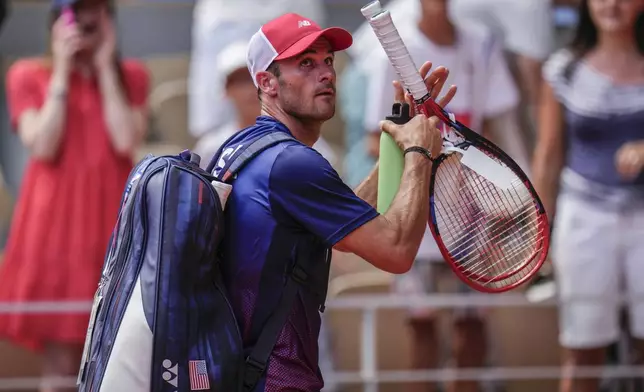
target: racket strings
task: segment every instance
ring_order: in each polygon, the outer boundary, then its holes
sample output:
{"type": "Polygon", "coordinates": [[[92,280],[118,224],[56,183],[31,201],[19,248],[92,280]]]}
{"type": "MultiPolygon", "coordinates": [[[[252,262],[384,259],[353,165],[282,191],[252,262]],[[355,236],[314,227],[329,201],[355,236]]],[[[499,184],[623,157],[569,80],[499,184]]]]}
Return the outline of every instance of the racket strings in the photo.
{"type": "MultiPolygon", "coordinates": [[[[477,246],[480,239],[480,235],[467,239],[462,235],[452,242],[448,247],[452,247],[455,245],[454,251],[458,254],[469,253],[473,247],[477,246]]],[[[481,225],[483,220],[487,217],[484,210],[479,210],[475,215],[469,214],[469,221],[463,228],[463,233],[474,233],[482,231],[475,226],[481,225]]],[[[472,268],[471,263],[475,263],[475,266],[483,265],[487,265],[486,260],[480,260],[474,259],[470,262],[461,263],[463,268],[473,273],[482,273],[493,268],[494,264],[487,266],[486,270],[479,270],[472,268]]],[[[491,240],[502,235],[512,228],[509,227],[503,230],[504,226],[502,220],[499,220],[491,226],[487,228],[488,237],[491,232],[502,230],[501,232],[496,233],[496,236],[491,238],[491,240]]],[[[491,210],[493,206],[489,203],[487,199],[482,200],[479,196],[474,203],[469,197],[469,205],[484,204],[486,210],[491,210]]],[[[496,248],[490,248],[493,252],[490,256],[497,259],[503,256],[496,248]]],[[[474,183],[477,187],[475,195],[485,191],[481,188],[479,183],[474,183]]],[[[467,190],[461,187],[460,192],[467,190]]],[[[459,181],[463,185],[468,182],[459,181]]],[[[471,194],[467,191],[466,195],[471,194]]],[[[456,205],[454,202],[452,205],[456,205]]]]}
{"type": "MultiPolygon", "coordinates": [[[[488,230],[488,232],[492,232],[497,234],[491,239],[497,239],[503,235],[507,233],[514,228],[508,225],[501,220],[491,224],[493,228],[501,229],[504,231],[496,232],[493,230],[488,230]]],[[[486,214],[482,211],[478,211],[476,215],[472,216],[473,219],[469,222],[465,224],[464,229],[467,230],[472,230],[474,226],[480,223],[480,219],[485,218],[486,214]]],[[[529,216],[522,218],[521,221],[517,221],[514,219],[517,224],[524,223],[526,219],[537,216],[536,210],[529,212],[529,216]]],[[[465,236],[464,233],[461,237],[455,238],[455,242],[462,244],[465,236]]],[[[521,216],[525,214],[525,211],[521,212],[517,211],[517,215],[521,216]]],[[[473,241],[469,241],[471,247],[472,242],[473,241]]]]}
{"type": "MultiPolygon", "coordinates": [[[[470,217],[469,222],[462,225],[466,232],[473,229],[474,226],[480,223],[481,219],[486,217],[485,211],[480,210],[474,215],[466,213],[464,214],[459,214],[461,217],[466,216],[470,217]]],[[[503,220],[499,219],[497,222],[492,224],[493,229],[499,228],[504,230],[500,232],[494,237],[491,239],[495,239],[513,229],[513,227],[505,224],[503,220]]],[[[519,207],[514,212],[506,213],[504,214],[511,218],[515,217],[513,220],[517,221],[516,217],[523,215],[527,210],[523,209],[520,213],[521,208],[519,207]]],[[[459,181],[460,186],[456,193],[460,195],[469,195],[468,189],[464,186],[466,182],[459,181]]],[[[486,200],[481,200],[480,198],[475,202],[471,198],[467,201],[470,205],[477,202],[481,205],[482,201],[487,203],[488,210],[492,208],[486,200]]],[[[457,205],[457,203],[451,203],[448,207],[457,206],[463,212],[462,205],[457,205]]],[[[528,213],[533,216],[537,216],[536,210],[532,210],[528,213]]],[[[464,235],[459,238],[455,238],[455,242],[459,242],[463,239],[464,235]]],[[[529,215],[517,223],[519,223],[530,217],[529,215]]],[[[451,208],[450,214],[454,214],[455,210],[451,208]]],[[[496,211],[499,213],[503,213],[503,211],[496,211]]],[[[454,191],[449,193],[455,193],[454,191]]],[[[493,232],[496,230],[490,230],[493,232]]]]}
{"type": "MultiPolygon", "coordinates": [[[[489,226],[488,226],[487,231],[490,241],[497,241],[503,238],[509,238],[509,241],[516,241],[523,245],[518,246],[530,246],[525,242],[526,232],[524,231],[516,231],[514,226],[525,226],[528,224],[527,220],[531,218],[536,218],[537,214],[536,210],[528,211],[524,209],[523,211],[518,210],[513,214],[510,215],[515,217],[510,219],[514,225],[511,225],[502,219],[498,219],[489,226]],[[518,236],[505,237],[511,234],[512,231],[519,234],[518,236]]],[[[539,232],[536,226],[528,226],[527,232],[534,232],[534,236],[537,237],[539,232]]],[[[479,213],[477,223],[485,217],[483,213],[479,213]]],[[[468,241],[468,247],[472,247],[476,244],[472,241],[468,241]]],[[[470,226],[465,228],[467,230],[472,230],[473,228],[471,224],[470,226]]]]}
{"type": "Polygon", "coordinates": [[[532,197],[518,177],[513,181],[509,189],[503,190],[460,163],[460,154],[454,152],[439,166],[434,185],[435,214],[442,241],[458,267],[465,277],[487,286],[508,285],[508,280],[518,281],[531,271],[525,267],[538,260],[538,256],[543,247],[542,240],[544,231],[539,222],[540,218],[532,197]]]}
{"type": "MultiPolygon", "coordinates": [[[[528,252],[533,248],[533,243],[530,233],[522,233],[513,229],[513,227],[503,220],[485,224],[481,219],[477,219],[475,224],[482,227],[478,228],[470,226],[464,229],[480,233],[476,236],[455,242],[455,251],[461,254],[466,253],[471,253],[474,248],[480,245],[481,241],[487,241],[490,245],[484,248],[484,251],[475,252],[479,257],[464,258],[460,266],[470,277],[479,275],[497,278],[518,269],[522,265],[504,265],[506,260],[524,256],[523,253],[528,252]],[[511,231],[522,235],[509,236],[511,231]]],[[[534,230],[532,237],[536,237],[534,230]]]]}
{"type": "MultiPolygon", "coordinates": [[[[509,237],[506,242],[511,251],[507,252],[499,251],[492,255],[496,258],[501,256],[507,258],[514,258],[519,256],[525,251],[530,251],[533,247],[532,238],[526,238],[525,233],[518,231],[521,235],[509,237]]],[[[474,274],[483,274],[492,271],[496,266],[500,265],[503,261],[488,263],[486,258],[481,260],[473,260],[470,262],[465,262],[461,264],[464,269],[474,274]]],[[[515,228],[507,227],[492,236],[488,236],[491,243],[499,242],[507,234],[515,228]]],[[[469,251],[478,244],[471,240],[467,242],[467,251],[469,251]]],[[[534,240],[538,240],[538,233],[537,229],[529,229],[534,232],[534,240]]],[[[502,273],[506,273],[510,270],[503,270],[502,273]]],[[[536,217],[536,211],[531,214],[536,217]]],[[[468,228],[465,230],[472,230],[472,228],[468,228]]],[[[509,226],[504,223],[503,226],[509,226]]]]}

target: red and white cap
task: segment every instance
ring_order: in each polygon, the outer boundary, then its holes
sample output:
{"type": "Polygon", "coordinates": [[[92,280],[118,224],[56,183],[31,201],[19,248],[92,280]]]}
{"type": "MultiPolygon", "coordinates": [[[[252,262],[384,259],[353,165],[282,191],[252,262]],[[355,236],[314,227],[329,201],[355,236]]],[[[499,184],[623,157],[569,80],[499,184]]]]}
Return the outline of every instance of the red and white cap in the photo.
{"type": "Polygon", "coordinates": [[[286,59],[298,55],[311,46],[318,38],[323,37],[327,39],[331,46],[332,51],[340,51],[349,48],[353,41],[351,34],[347,30],[337,27],[323,29],[313,21],[295,13],[288,13],[272,20],[262,26],[250,39],[247,52],[247,66],[257,87],[256,76],[258,72],[266,71],[273,61],[286,59]]]}

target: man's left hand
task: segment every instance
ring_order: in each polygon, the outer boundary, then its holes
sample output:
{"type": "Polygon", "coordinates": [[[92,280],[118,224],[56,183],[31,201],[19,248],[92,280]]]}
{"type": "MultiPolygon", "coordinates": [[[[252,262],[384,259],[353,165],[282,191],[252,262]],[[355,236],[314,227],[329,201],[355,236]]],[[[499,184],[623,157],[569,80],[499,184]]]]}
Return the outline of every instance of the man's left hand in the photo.
{"type": "MultiPolygon", "coordinates": [[[[446,94],[438,101],[438,97],[442,90],[447,80],[449,74],[449,70],[443,66],[439,66],[427,76],[432,66],[432,62],[425,62],[418,71],[424,80],[432,99],[436,101],[442,108],[449,104],[454,97],[457,91],[457,87],[453,85],[449,87],[446,94]]],[[[407,102],[410,107],[410,114],[412,118],[415,114],[415,106],[413,102],[413,99],[409,93],[404,91],[402,84],[398,81],[394,81],[393,84],[395,90],[394,97],[394,103],[400,103],[407,102]]]]}

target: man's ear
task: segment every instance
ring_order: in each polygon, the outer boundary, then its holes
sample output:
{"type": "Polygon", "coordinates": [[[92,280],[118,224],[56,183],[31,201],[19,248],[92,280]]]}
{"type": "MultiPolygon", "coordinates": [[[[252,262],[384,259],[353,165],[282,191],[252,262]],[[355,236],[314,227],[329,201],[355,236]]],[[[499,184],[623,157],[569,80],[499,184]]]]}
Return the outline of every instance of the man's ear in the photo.
{"type": "Polygon", "coordinates": [[[264,71],[256,73],[256,80],[258,84],[258,88],[267,96],[275,96],[277,93],[277,89],[279,84],[276,77],[272,73],[264,71]]]}

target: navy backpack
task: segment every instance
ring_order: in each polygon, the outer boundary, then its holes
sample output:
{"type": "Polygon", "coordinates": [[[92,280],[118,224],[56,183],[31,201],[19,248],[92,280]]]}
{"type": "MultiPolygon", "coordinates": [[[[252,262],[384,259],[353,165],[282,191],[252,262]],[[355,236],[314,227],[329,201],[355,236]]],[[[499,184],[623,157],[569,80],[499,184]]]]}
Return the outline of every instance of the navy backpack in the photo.
{"type": "Polygon", "coordinates": [[[199,167],[200,157],[187,151],[177,156],[146,156],[132,171],[123,195],[118,219],[110,241],[91,313],[78,380],[79,392],[161,392],[190,391],[251,392],[264,373],[270,354],[288,316],[299,289],[307,283],[308,259],[301,251],[286,282],[281,300],[262,329],[258,341],[249,354],[245,355],[238,326],[219,272],[219,244],[225,232],[223,214],[232,181],[245,164],[268,147],[294,138],[285,133],[275,132],[259,138],[225,162],[224,175],[215,177],[211,174],[216,158],[205,171],[199,167]]]}

